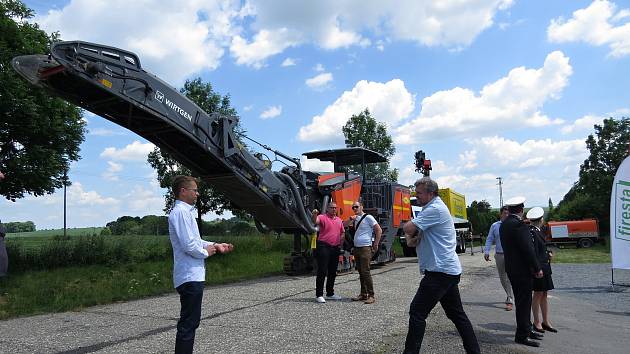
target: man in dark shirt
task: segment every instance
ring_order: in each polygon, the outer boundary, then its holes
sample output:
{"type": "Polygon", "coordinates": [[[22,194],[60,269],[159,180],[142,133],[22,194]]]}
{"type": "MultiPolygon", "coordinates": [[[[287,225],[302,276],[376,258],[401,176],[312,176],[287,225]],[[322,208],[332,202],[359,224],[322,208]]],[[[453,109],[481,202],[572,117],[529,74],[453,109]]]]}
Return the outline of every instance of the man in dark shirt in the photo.
{"type": "Polygon", "coordinates": [[[515,299],[517,329],[515,336],[515,342],[529,346],[538,347],[539,343],[529,339],[542,339],[542,335],[532,332],[531,321],[531,308],[533,284],[533,277],[539,278],[543,276],[542,270],[535,254],[533,242],[528,226],[522,221],[525,198],[521,197],[515,197],[506,202],[510,214],[500,226],[500,235],[504,253],[506,272],[511,283],[515,299]]]}

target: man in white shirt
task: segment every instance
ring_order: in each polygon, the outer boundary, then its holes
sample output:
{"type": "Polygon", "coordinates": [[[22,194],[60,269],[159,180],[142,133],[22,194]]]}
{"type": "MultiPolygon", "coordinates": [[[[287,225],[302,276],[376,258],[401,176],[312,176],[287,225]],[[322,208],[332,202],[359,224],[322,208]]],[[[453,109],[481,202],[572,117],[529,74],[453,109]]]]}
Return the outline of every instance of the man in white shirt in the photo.
{"type": "Polygon", "coordinates": [[[495,245],[495,254],[494,256],[501,283],[507,296],[505,302],[507,311],[511,311],[513,307],[514,297],[509,279],[505,270],[505,261],[500,238],[499,230],[502,222],[506,219],[509,214],[507,206],[503,206],[500,210],[500,220],[492,224],[488,233],[484,255],[484,259],[489,262],[490,258],[490,253],[493,242],[495,245]]]}
{"type": "Polygon", "coordinates": [[[193,211],[198,195],[197,183],[194,177],[178,175],[173,178],[172,187],[176,202],[168,217],[169,223],[169,235],[173,250],[174,260],[173,280],[174,286],[179,294],[181,306],[180,317],[177,326],[175,353],[193,353],[195,332],[199,324],[201,316],[201,308],[205,279],[205,268],[204,259],[217,253],[226,253],[233,250],[233,244],[208,242],[201,239],[193,211]]]}
{"type": "Polygon", "coordinates": [[[375,303],[373,283],[370,271],[370,266],[372,255],[378,251],[382,230],[375,218],[371,215],[364,213],[362,203],[358,201],[353,204],[352,209],[355,215],[350,217],[349,222],[349,226],[354,230],[353,249],[361,286],[361,293],[356,297],[352,298],[353,301],[362,301],[366,304],[370,304],[375,303]],[[371,238],[374,234],[374,240],[371,238]]]}

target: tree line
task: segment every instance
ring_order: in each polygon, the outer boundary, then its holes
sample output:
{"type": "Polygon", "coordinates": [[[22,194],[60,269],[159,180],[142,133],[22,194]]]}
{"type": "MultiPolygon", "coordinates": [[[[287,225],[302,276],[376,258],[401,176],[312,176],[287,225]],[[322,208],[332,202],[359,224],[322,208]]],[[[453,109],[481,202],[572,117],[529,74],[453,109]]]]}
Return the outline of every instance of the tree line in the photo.
{"type": "Polygon", "coordinates": [[[3,223],[6,233],[10,233],[31,232],[36,231],[36,227],[34,223],[31,221],[28,221],[24,222],[13,222],[3,223]]]}
{"type": "MultiPolygon", "coordinates": [[[[105,228],[101,231],[101,235],[169,235],[168,224],[168,216],[147,215],[143,217],[123,216],[114,221],[107,223],[105,228]]],[[[244,219],[237,217],[208,221],[202,220],[200,227],[200,233],[205,236],[213,236],[234,235],[238,236],[259,234],[256,228],[250,220],[244,219]]]]}

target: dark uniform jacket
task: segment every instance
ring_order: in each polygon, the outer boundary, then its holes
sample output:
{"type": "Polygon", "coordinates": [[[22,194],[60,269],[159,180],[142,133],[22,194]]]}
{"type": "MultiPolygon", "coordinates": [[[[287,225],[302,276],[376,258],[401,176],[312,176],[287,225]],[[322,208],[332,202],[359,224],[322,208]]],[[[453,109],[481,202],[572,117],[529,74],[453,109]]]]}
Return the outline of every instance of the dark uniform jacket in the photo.
{"type": "Polygon", "coordinates": [[[532,236],[536,256],[545,275],[550,275],[551,273],[550,259],[546,244],[545,236],[541,230],[534,226],[530,224],[530,232],[532,236]]]}
{"type": "Polygon", "coordinates": [[[526,224],[514,214],[510,214],[502,223],[500,227],[500,232],[501,242],[504,253],[506,273],[511,276],[526,277],[532,277],[533,274],[542,269],[535,253],[532,236],[528,225],[526,224]]]}

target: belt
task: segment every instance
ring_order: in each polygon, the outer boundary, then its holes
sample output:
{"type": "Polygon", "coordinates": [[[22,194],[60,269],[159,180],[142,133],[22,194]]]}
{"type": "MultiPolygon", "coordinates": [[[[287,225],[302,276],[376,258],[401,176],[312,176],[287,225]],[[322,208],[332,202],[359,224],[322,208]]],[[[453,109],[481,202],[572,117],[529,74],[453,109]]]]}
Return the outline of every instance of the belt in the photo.
{"type": "Polygon", "coordinates": [[[502,252],[495,252],[495,254],[505,254],[502,252]]]}

